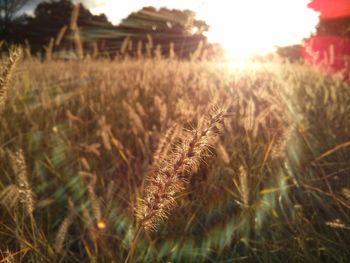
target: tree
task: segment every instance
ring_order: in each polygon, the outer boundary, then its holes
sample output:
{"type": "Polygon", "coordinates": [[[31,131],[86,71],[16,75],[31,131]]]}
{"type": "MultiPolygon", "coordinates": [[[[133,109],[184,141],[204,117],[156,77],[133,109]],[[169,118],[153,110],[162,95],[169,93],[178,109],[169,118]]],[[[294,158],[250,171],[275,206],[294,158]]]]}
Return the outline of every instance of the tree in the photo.
{"type": "MultiPolygon", "coordinates": [[[[203,48],[207,46],[205,34],[209,27],[204,21],[196,19],[195,13],[189,10],[179,10],[163,8],[158,10],[152,7],[145,7],[137,12],[132,13],[127,17],[117,26],[110,23],[105,15],[94,15],[80,3],[73,28],[71,22],[75,8],[71,0],[54,0],[47,2],[41,2],[36,8],[32,17],[28,16],[24,16],[19,20],[18,26],[14,28],[12,36],[12,42],[19,43],[24,43],[27,39],[30,44],[31,50],[35,54],[39,52],[42,54],[47,50],[53,51],[62,49],[69,50],[73,50],[76,42],[83,43],[83,49],[89,53],[97,47],[101,54],[107,55],[113,57],[121,53],[120,50],[127,50],[127,53],[132,56],[138,54],[137,50],[150,55],[159,54],[176,54],[180,57],[189,57],[192,53],[200,57],[203,52],[196,52],[198,46],[203,48]],[[79,41],[74,41],[78,35],[79,41]]],[[[215,53],[216,48],[212,48],[211,54],[215,53]]]]}
{"type": "Polygon", "coordinates": [[[0,38],[5,39],[7,39],[11,33],[13,21],[15,17],[19,10],[23,8],[26,4],[27,4],[32,0],[0,0],[0,38]]]}
{"type": "MultiPolygon", "coordinates": [[[[64,27],[68,27],[66,34],[65,33],[59,48],[70,48],[71,43],[69,36],[69,26],[71,22],[71,15],[75,6],[70,0],[61,0],[59,1],[43,2],[38,5],[34,11],[34,17],[28,17],[25,22],[23,27],[25,32],[21,33],[22,42],[26,39],[28,40],[34,53],[39,52],[44,52],[44,46],[48,45],[51,39],[56,38],[64,27]]],[[[100,32],[106,30],[113,30],[113,25],[108,20],[105,15],[93,15],[84,5],[80,4],[79,12],[77,20],[77,26],[79,27],[82,40],[85,44],[85,46],[94,41],[101,40],[102,37],[100,32]]]]}

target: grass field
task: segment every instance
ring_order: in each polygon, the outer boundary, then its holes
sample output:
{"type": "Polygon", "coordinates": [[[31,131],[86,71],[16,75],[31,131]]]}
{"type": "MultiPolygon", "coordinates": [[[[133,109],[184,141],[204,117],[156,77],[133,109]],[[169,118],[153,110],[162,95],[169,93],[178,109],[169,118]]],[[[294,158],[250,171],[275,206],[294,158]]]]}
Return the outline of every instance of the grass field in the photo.
{"type": "Polygon", "coordinates": [[[350,258],[350,86],[336,77],[325,76],[306,65],[283,63],[279,61],[254,63],[238,66],[222,62],[180,61],[173,59],[156,59],[108,61],[61,61],[41,62],[34,60],[19,60],[13,69],[10,79],[7,71],[14,62],[4,58],[2,62],[2,77],[0,93],[0,103],[4,103],[0,116],[0,262],[321,262],[347,262],[350,258]]]}

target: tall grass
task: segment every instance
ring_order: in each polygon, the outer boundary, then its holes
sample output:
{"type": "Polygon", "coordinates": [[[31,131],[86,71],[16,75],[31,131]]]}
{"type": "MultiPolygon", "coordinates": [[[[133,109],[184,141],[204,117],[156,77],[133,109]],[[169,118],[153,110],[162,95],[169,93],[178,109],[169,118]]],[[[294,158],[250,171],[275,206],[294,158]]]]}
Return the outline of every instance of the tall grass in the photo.
{"type": "Polygon", "coordinates": [[[116,61],[91,60],[63,62],[53,60],[39,63],[35,58],[17,63],[17,68],[13,72],[13,54],[4,64],[5,79],[6,105],[0,116],[0,248],[1,262],[12,260],[16,262],[122,262],[128,257],[129,262],[230,262],[234,261],[261,262],[319,262],[346,262],[350,255],[348,248],[350,220],[349,178],[350,160],[350,86],[339,79],[326,76],[306,66],[278,62],[252,63],[244,67],[235,67],[226,63],[145,58],[116,61]],[[218,105],[217,110],[211,113],[212,105],[218,105]],[[11,82],[8,73],[10,67],[12,72],[11,82]]]}

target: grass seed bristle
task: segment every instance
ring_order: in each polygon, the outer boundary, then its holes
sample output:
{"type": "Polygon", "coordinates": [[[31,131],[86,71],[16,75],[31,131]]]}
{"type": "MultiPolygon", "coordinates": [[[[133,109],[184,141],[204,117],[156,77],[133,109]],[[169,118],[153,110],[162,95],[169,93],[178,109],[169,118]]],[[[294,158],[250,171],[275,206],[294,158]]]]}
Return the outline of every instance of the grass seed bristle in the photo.
{"type": "Polygon", "coordinates": [[[163,167],[148,176],[148,183],[146,187],[144,197],[140,200],[136,211],[136,215],[142,227],[147,231],[151,231],[155,230],[158,224],[166,219],[170,211],[176,204],[176,196],[185,189],[190,176],[197,170],[208,150],[217,137],[220,125],[224,120],[226,111],[218,109],[215,113],[210,115],[204,127],[199,130],[195,130],[185,133],[183,141],[176,147],[175,151],[170,154],[165,160],[163,167]]]}

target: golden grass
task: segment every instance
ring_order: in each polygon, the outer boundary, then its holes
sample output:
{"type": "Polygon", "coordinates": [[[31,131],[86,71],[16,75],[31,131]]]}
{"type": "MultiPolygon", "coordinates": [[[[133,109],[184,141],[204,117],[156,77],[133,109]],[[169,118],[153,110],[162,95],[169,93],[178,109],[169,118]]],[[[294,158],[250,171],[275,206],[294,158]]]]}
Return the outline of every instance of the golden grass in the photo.
{"type": "Polygon", "coordinates": [[[212,113],[206,123],[203,127],[184,134],[180,137],[181,142],[175,146],[175,150],[166,156],[161,156],[160,163],[154,164],[159,168],[148,176],[148,183],[146,187],[144,196],[136,210],[136,214],[140,224],[146,231],[154,230],[159,222],[167,218],[169,211],[175,204],[175,197],[184,190],[187,183],[190,179],[190,176],[197,171],[202,161],[207,155],[209,148],[215,143],[217,135],[220,129],[220,125],[223,125],[224,119],[227,115],[227,109],[220,109],[212,113]]]}
{"type": "Polygon", "coordinates": [[[9,84],[11,77],[12,72],[21,56],[22,52],[23,51],[19,48],[12,48],[7,59],[4,64],[3,68],[1,69],[0,82],[0,114],[3,109],[4,108],[7,97],[7,93],[9,88],[9,84]]]}
{"type": "Polygon", "coordinates": [[[26,163],[23,151],[22,149],[21,149],[14,153],[10,152],[10,156],[12,168],[15,174],[18,186],[19,198],[20,201],[24,206],[27,214],[32,215],[34,210],[35,203],[34,199],[34,195],[30,184],[28,178],[26,163]]]}
{"type": "MultiPolygon", "coordinates": [[[[349,256],[347,245],[350,241],[347,232],[350,224],[348,188],[350,125],[350,86],[336,78],[325,76],[303,65],[275,62],[254,63],[241,68],[230,68],[229,64],[215,62],[141,58],[112,61],[84,59],[80,61],[38,61],[35,57],[18,64],[16,72],[12,69],[20,57],[15,51],[5,62],[2,76],[1,95],[7,102],[0,120],[0,227],[0,255],[10,254],[17,262],[123,262],[127,258],[129,262],[208,262],[233,261],[249,257],[252,261],[283,262],[287,256],[293,261],[314,262],[320,259],[341,261],[349,256]],[[214,112],[209,111],[214,103],[218,106],[214,112]],[[24,212],[19,208],[19,200],[24,206],[24,212]]],[[[149,58],[153,56],[153,44],[151,38],[147,46],[149,58]]]]}

